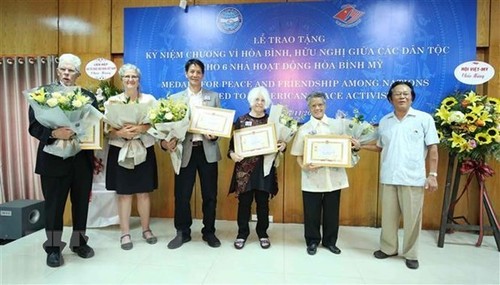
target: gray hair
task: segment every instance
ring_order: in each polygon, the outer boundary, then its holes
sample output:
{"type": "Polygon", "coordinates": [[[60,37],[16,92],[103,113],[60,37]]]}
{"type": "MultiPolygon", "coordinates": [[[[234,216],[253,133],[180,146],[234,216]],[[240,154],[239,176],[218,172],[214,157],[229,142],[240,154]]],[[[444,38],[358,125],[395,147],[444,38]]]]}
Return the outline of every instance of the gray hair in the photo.
{"type": "Polygon", "coordinates": [[[326,104],[326,97],[325,93],[317,91],[310,93],[306,98],[306,99],[308,106],[310,106],[310,102],[315,98],[321,98],[324,104],[325,102],[326,104]]]}
{"type": "Polygon", "coordinates": [[[81,61],[79,57],[73,54],[67,53],[59,56],[59,60],[58,67],[59,68],[63,65],[70,65],[78,72],[80,72],[81,61]]]}
{"type": "Polygon", "coordinates": [[[124,76],[126,71],[130,70],[134,70],[139,78],[140,80],[141,76],[141,72],[140,69],[136,66],[128,63],[121,66],[118,72],[121,78],[122,77],[124,76]]]}
{"type": "Polygon", "coordinates": [[[264,104],[266,109],[269,108],[269,107],[272,103],[268,90],[264,87],[262,86],[258,86],[260,87],[255,87],[250,90],[248,94],[247,99],[251,107],[252,106],[256,103],[255,102],[256,98],[260,95],[264,98],[265,104],[264,104]]]}

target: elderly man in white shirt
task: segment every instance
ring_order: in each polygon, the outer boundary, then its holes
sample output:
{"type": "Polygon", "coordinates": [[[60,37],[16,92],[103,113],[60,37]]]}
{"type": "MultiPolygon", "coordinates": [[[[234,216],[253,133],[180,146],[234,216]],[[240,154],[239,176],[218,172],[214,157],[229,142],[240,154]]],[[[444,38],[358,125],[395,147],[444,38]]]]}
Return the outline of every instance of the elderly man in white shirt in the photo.
{"type": "MultiPolygon", "coordinates": [[[[297,162],[301,168],[301,185],[303,197],[304,223],[306,245],[307,245],[307,254],[314,255],[320,242],[325,247],[335,254],[340,254],[341,250],[336,245],[338,236],[339,224],[340,190],[349,186],[348,179],[345,168],[329,167],[322,167],[311,164],[304,164],[303,160],[304,144],[304,139],[306,135],[319,135],[334,134],[339,135],[343,134],[342,122],[337,119],[328,118],[325,114],[326,104],[326,95],[321,92],[313,92],[306,97],[311,114],[310,120],[301,127],[298,132],[295,139],[291,150],[291,154],[297,157],[297,162]],[[323,221],[323,237],[320,231],[321,221],[323,221]]],[[[353,162],[358,162],[357,152],[360,147],[359,141],[355,139],[351,139],[353,154],[353,162]]]]}
{"type": "Polygon", "coordinates": [[[419,268],[418,255],[418,243],[422,222],[422,212],[424,197],[424,190],[437,191],[438,146],[439,141],[433,117],[429,114],[412,108],[412,104],[415,99],[414,87],[410,82],[402,81],[396,81],[391,85],[387,97],[388,101],[393,105],[394,111],[384,116],[380,121],[378,131],[379,137],[377,143],[363,146],[364,149],[381,152],[381,165],[380,178],[382,198],[382,228],[380,240],[380,249],[374,252],[374,257],[378,259],[384,259],[398,255],[398,233],[400,218],[403,217],[403,233],[404,231],[402,254],[405,259],[406,266],[411,269],[419,268]],[[426,176],[426,164],[429,171],[426,176]]]}

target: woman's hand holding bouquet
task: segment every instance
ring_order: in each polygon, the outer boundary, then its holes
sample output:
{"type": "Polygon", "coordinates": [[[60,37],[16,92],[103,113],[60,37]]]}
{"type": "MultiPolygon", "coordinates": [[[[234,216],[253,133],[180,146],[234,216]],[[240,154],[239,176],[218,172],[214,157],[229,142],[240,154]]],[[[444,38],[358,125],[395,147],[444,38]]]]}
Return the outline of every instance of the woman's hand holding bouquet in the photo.
{"type": "Polygon", "coordinates": [[[151,101],[146,103],[139,103],[138,99],[132,100],[123,94],[110,97],[104,104],[105,108],[105,122],[112,128],[108,131],[114,138],[111,137],[110,144],[117,146],[121,148],[118,158],[118,162],[120,166],[130,169],[134,169],[136,164],[138,165],[145,161],[147,152],[146,150],[147,140],[152,139],[145,136],[146,131],[150,128],[149,123],[148,113],[155,101],[151,101]]]}

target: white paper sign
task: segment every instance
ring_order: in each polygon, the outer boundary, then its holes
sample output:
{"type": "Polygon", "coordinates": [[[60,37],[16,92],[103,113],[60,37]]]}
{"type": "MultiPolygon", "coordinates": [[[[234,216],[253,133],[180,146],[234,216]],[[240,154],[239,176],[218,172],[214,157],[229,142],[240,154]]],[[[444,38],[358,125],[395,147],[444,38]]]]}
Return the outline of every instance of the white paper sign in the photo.
{"type": "Polygon", "coordinates": [[[484,83],[490,80],[494,75],[495,71],[493,67],[489,64],[485,62],[479,61],[469,61],[463,63],[459,65],[455,68],[454,73],[455,77],[461,82],[465,84],[472,85],[479,85],[484,83]]]}
{"type": "Polygon", "coordinates": [[[85,70],[88,76],[94,79],[101,80],[105,80],[110,78],[113,77],[117,70],[117,68],[115,64],[111,61],[107,59],[103,58],[98,58],[91,61],[86,65],[85,70]]]}

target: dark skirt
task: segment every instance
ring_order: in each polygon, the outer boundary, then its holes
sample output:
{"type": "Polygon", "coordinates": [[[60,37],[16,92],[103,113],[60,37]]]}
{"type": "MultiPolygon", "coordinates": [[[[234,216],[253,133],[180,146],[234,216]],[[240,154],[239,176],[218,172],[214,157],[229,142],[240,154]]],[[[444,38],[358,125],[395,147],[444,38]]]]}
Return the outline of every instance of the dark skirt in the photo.
{"type": "Polygon", "coordinates": [[[156,156],[155,155],[154,146],[147,148],[147,153],[145,162],[135,166],[135,169],[128,169],[123,167],[118,164],[118,156],[121,148],[111,145],[110,144],[106,168],[106,190],[117,191],[117,194],[124,195],[129,195],[139,193],[144,193],[151,192],[158,188],[158,180],[156,156]]]}

